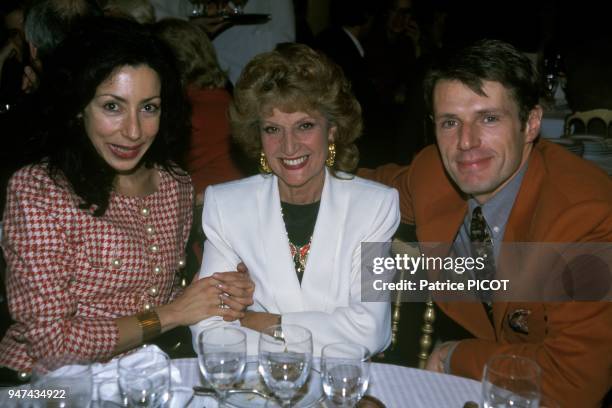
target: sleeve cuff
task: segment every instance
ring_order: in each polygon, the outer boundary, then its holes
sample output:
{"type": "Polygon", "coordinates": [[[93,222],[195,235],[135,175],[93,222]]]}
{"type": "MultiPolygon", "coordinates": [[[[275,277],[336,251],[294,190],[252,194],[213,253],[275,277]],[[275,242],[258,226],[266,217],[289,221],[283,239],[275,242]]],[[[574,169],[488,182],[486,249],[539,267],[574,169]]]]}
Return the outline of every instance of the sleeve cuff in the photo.
{"type": "Polygon", "coordinates": [[[445,359],[443,363],[444,373],[449,374],[451,374],[451,363],[452,355],[456,348],[459,344],[461,342],[457,341],[455,342],[449,346],[449,349],[445,359]]]}

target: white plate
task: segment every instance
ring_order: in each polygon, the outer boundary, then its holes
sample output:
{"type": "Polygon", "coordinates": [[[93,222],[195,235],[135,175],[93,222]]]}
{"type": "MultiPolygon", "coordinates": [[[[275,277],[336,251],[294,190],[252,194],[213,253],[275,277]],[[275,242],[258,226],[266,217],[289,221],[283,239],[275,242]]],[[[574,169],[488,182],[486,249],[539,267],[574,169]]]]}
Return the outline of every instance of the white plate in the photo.
{"type": "MultiPolygon", "coordinates": [[[[300,394],[292,400],[291,406],[297,408],[302,408],[313,407],[323,400],[324,396],[322,390],[320,374],[317,370],[312,369],[307,384],[300,390],[300,394]]],[[[251,408],[264,407],[267,401],[265,398],[252,394],[233,394],[229,395],[225,402],[228,406],[236,408],[251,408]]],[[[255,389],[262,391],[268,394],[272,394],[266,386],[257,369],[259,363],[255,362],[248,362],[245,371],[244,380],[240,388],[255,389]]]]}

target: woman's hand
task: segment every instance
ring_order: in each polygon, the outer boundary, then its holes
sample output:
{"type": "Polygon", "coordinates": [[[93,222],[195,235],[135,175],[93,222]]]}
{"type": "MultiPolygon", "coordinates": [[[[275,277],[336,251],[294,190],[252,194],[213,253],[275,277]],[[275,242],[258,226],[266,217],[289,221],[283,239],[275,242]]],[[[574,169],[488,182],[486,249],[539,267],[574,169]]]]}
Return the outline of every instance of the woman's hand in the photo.
{"type": "Polygon", "coordinates": [[[156,309],[163,331],[173,329],[174,327],[191,325],[214,315],[218,315],[233,320],[239,318],[244,314],[240,311],[232,308],[221,308],[222,303],[219,297],[223,296],[223,291],[217,287],[221,283],[212,277],[208,277],[194,281],[172,302],[156,309]]]}
{"type": "Polygon", "coordinates": [[[255,286],[248,274],[245,266],[241,262],[235,272],[218,272],[209,277],[194,280],[174,301],[156,309],[159,316],[162,327],[165,331],[178,326],[191,325],[215,315],[220,316],[226,321],[233,321],[244,316],[244,310],[253,303],[253,294],[255,286]]]}
{"type": "MultiPolygon", "coordinates": [[[[238,265],[238,272],[230,272],[216,273],[211,276],[220,282],[217,287],[223,292],[222,297],[223,303],[232,309],[241,312],[245,311],[247,307],[253,304],[253,296],[255,285],[246,271],[246,267],[242,263],[238,265]]],[[[224,320],[228,321],[235,320],[234,318],[228,318],[224,315],[224,320]]]]}

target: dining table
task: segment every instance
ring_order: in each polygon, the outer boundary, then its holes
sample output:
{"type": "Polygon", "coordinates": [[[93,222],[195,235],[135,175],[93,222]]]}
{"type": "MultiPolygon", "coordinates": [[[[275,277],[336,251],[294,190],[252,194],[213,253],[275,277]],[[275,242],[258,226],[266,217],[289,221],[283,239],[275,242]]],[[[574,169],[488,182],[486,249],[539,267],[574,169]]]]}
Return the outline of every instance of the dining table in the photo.
{"type": "MultiPolygon", "coordinates": [[[[379,363],[370,363],[370,380],[367,393],[380,401],[388,408],[450,408],[455,407],[462,408],[469,401],[479,402],[481,397],[481,383],[475,380],[408,367],[398,365],[379,363]]],[[[177,359],[172,361],[173,365],[179,369],[182,385],[191,387],[202,384],[202,378],[198,366],[197,359],[177,359]]],[[[216,404],[209,402],[206,408],[216,408],[216,404]]],[[[313,405],[317,407],[327,407],[324,403],[313,405]]],[[[318,368],[317,360],[314,368],[318,368]]],[[[203,405],[193,405],[201,408],[203,405]]]]}
{"type": "MultiPolygon", "coordinates": [[[[481,392],[481,383],[470,379],[397,365],[380,363],[370,363],[370,378],[367,395],[374,397],[373,401],[380,401],[388,408],[446,408],[472,406],[480,400],[481,392]]],[[[170,408],[218,408],[218,403],[215,397],[207,393],[193,393],[194,389],[206,384],[200,372],[197,358],[171,360],[171,400],[163,407],[170,408]]],[[[323,396],[318,372],[319,360],[315,359],[309,385],[310,403],[304,403],[307,399],[300,400],[295,406],[300,407],[328,408],[323,396]]],[[[9,391],[13,389],[12,396],[17,388],[1,388],[0,393],[0,407],[42,407],[41,401],[14,398],[9,396],[9,391]]],[[[228,407],[240,408],[245,407],[263,407],[266,401],[261,398],[250,400],[244,395],[241,399],[228,399],[228,407]]],[[[90,408],[105,407],[94,391],[93,398],[90,408]]],[[[257,377],[257,364],[254,358],[249,358],[250,363],[257,377]]],[[[94,390],[99,382],[94,373],[94,390]]],[[[29,385],[25,384],[18,389],[28,389],[29,385]]]]}

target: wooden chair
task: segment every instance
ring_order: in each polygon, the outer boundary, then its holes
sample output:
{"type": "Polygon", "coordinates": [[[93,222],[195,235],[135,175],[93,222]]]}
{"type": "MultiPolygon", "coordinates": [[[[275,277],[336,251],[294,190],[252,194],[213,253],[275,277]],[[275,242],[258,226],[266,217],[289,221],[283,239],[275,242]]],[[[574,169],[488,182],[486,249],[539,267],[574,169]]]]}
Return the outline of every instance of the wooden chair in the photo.
{"type": "Polygon", "coordinates": [[[596,109],[588,111],[575,112],[566,117],[565,121],[564,130],[565,136],[569,136],[576,133],[575,125],[580,125],[580,130],[584,129],[584,134],[598,134],[608,138],[612,138],[612,110],[604,109],[596,109]]]}
{"type": "MultiPolygon", "coordinates": [[[[425,309],[423,313],[423,323],[421,330],[419,341],[419,350],[417,356],[417,363],[419,368],[424,368],[433,344],[434,326],[436,315],[434,304],[429,298],[425,303],[425,309]]],[[[398,342],[399,338],[402,304],[401,292],[398,292],[393,302],[392,309],[392,336],[390,350],[392,352],[397,350],[399,346],[398,342]]],[[[396,237],[393,241],[391,251],[393,255],[399,254],[401,255],[406,254],[417,257],[421,254],[418,247],[402,240],[396,237]]],[[[406,271],[402,270],[400,273],[399,281],[404,279],[406,271]]]]}

